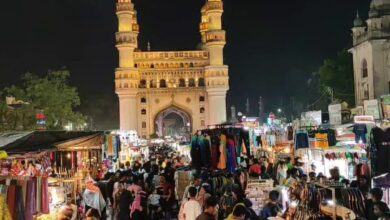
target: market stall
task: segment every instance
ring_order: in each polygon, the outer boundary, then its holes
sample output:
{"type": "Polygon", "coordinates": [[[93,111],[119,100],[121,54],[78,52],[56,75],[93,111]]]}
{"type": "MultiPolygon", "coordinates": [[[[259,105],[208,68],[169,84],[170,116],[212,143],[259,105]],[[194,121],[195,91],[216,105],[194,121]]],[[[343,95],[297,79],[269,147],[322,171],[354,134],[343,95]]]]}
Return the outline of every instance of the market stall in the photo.
{"type": "Polygon", "coordinates": [[[350,180],[356,179],[356,167],[360,164],[367,164],[366,151],[359,147],[354,148],[344,147],[331,147],[327,149],[318,149],[312,148],[300,149],[296,150],[296,154],[295,155],[300,157],[304,163],[304,169],[306,173],[313,172],[317,174],[321,173],[326,176],[330,177],[330,170],[337,166],[341,175],[350,180]],[[315,170],[312,169],[315,167],[315,170]]]}

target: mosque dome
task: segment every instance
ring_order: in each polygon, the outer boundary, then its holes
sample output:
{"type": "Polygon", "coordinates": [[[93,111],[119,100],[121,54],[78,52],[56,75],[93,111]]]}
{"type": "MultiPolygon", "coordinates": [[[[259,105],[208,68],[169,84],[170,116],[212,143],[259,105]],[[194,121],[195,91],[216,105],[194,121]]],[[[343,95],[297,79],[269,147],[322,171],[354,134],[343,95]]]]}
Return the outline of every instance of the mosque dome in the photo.
{"type": "Polygon", "coordinates": [[[363,22],[363,21],[360,17],[358,12],[357,11],[356,17],[354,21],[354,27],[362,27],[364,23],[363,22]]]}

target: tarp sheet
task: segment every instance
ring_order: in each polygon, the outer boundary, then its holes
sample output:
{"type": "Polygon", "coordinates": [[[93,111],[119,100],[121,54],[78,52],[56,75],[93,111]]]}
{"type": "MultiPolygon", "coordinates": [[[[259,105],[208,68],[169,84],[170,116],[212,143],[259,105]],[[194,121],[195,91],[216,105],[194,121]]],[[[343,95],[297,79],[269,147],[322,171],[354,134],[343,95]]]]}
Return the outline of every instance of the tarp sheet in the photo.
{"type": "Polygon", "coordinates": [[[0,133],[0,143],[5,143],[2,145],[0,145],[0,150],[4,150],[9,154],[21,154],[25,153],[43,151],[52,150],[56,150],[56,145],[59,144],[64,145],[68,141],[74,141],[80,138],[91,136],[94,136],[99,134],[103,135],[103,132],[95,131],[97,132],[60,131],[34,131],[24,135],[20,135],[18,139],[12,138],[4,133],[0,133]]]}

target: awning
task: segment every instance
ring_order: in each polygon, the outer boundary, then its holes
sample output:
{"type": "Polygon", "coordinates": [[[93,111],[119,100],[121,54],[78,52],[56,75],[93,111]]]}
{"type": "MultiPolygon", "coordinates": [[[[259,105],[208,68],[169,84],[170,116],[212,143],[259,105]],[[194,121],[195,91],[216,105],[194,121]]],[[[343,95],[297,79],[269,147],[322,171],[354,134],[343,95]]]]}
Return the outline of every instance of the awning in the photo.
{"type": "Polygon", "coordinates": [[[16,154],[22,154],[34,152],[46,151],[53,150],[57,150],[58,145],[62,149],[70,148],[72,146],[78,146],[84,149],[88,148],[88,143],[90,147],[96,148],[98,143],[103,143],[103,132],[99,131],[91,132],[67,131],[35,131],[24,135],[20,134],[19,138],[10,138],[10,136],[5,133],[0,134],[0,143],[5,143],[2,145],[0,145],[0,150],[5,150],[9,155],[16,154]],[[98,136],[101,136],[101,142],[98,141],[98,136]]]}
{"type": "Polygon", "coordinates": [[[373,178],[374,183],[375,187],[390,188],[390,173],[386,173],[386,174],[381,175],[373,178]]]}
{"type": "Polygon", "coordinates": [[[103,144],[104,140],[103,133],[97,133],[91,135],[70,140],[60,143],[55,144],[56,147],[58,151],[70,151],[89,150],[97,150],[101,149],[101,145],[103,144]]]}

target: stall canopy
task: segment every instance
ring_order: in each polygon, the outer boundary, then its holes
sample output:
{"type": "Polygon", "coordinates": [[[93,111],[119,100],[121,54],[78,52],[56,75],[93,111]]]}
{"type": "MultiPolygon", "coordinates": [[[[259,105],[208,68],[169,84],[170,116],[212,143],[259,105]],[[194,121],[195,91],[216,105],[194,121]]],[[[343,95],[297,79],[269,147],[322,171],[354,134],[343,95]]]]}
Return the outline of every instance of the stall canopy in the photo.
{"type": "Polygon", "coordinates": [[[389,188],[390,186],[390,173],[385,173],[387,174],[384,174],[380,176],[375,177],[373,178],[374,184],[377,187],[389,188]]]}
{"type": "Polygon", "coordinates": [[[89,132],[59,131],[35,131],[33,132],[18,132],[0,133],[0,150],[6,151],[9,154],[19,154],[52,150],[64,150],[93,149],[99,149],[103,141],[104,137],[104,133],[100,131],[89,132]]]}

